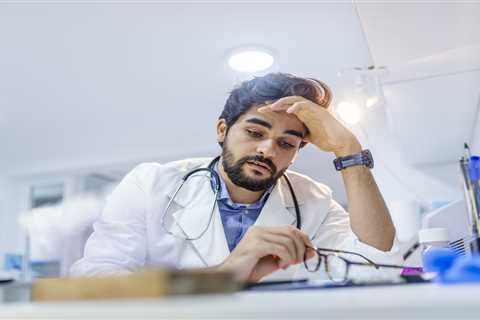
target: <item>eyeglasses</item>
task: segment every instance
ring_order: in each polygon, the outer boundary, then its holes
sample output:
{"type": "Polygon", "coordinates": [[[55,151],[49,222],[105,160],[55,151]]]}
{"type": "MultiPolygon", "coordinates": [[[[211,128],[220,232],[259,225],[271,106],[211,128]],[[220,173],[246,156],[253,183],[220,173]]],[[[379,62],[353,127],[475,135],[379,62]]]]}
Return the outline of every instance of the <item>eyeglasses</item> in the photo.
{"type": "Polygon", "coordinates": [[[322,248],[307,247],[307,250],[304,255],[304,265],[308,272],[317,272],[320,268],[323,262],[328,278],[335,283],[346,283],[349,279],[349,273],[352,266],[357,266],[372,267],[376,269],[384,268],[397,269],[402,269],[406,267],[404,266],[389,264],[379,264],[374,262],[368,258],[358,253],[348,251],[332,249],[322,248]],[[340,255],[352,255],[361,258],[364,262],[353,261],[340,255]],[[308,258],[308,250],[312,250],[315,252],[315,256],[311,258],[308,258]]]}

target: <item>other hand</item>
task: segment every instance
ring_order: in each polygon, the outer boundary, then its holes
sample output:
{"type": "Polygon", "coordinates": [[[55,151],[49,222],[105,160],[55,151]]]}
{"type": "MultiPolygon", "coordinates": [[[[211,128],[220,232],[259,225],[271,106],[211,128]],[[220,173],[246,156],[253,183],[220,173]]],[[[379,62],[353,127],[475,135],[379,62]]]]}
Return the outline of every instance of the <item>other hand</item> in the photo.
{"type": "MultiPolygon", "coordinates": [[[[269,227],[251,226],[243,238],[219,268],[222,269],[232,271],[237,275],[239,281],[243,281],[256,282],[265,276],[279,269],[285,269],[292,265],[303,262],[306,246],[313,246],[307,235],[293,226],[269,227]]],[[[313,257],[314,253],[310,250],[308,251],[308,258],[313,257]]]]}

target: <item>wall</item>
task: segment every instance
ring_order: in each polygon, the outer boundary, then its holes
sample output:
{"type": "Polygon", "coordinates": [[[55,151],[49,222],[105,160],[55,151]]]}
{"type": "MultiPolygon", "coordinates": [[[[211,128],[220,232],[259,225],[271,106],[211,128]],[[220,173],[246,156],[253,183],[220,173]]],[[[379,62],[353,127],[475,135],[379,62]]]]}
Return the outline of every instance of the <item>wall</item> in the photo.
{"type": "Polygon", "coordinates": [[[7,188],[6,181],[4,177],[0,177],[0,269],[2,269],[4,264],[4,254],[6,249],[7,243],[7,227],[6,229],[8,215],[7,208],[7,188]]]}

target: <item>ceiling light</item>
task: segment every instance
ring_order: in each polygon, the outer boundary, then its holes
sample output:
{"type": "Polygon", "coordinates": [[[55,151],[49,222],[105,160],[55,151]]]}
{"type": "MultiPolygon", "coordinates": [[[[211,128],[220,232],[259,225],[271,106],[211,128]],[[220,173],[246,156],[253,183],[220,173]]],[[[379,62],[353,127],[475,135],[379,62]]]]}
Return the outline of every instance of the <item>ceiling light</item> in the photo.
{"type": "Polygon", "coordinates": [[[238,49],[230,53],[228,57],[228,65],[233,69],[237,71],[244,72],[250,72],[248,73],[263,71],[269,68],[273,65],[274,61],[273,55],[264,49],[246,48],[241,48],[243,49],[238,49]]]}
{"type": "Polygon", "coordinates": [[[344,101],[340,103],[339,103],[336,110],[341,119],[348,124],[354,124],[358,123],[361,119],[363,115],[363,113],[359,105],[356,103],[348,101],[344,101]]]}

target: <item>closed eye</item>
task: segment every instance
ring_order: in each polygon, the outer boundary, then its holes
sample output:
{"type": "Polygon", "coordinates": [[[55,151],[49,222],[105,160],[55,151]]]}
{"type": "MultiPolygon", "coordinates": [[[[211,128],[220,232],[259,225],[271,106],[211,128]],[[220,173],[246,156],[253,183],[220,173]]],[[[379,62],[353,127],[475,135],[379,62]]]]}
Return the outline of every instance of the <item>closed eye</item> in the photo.
{"type": "Polygon", "coordinates": [[[289,149],[294,148],[296,147],[292,144],[285,141],[280,141],[279,143],[280,147],[284,149],[289,149]]]}
{"type": "Polygon", "coordinates": [[[260,138],[264,135],[263,134],[257,131],[249,129],[246,129],[246,132],[252,137],[256,138],[260,138]]]}

